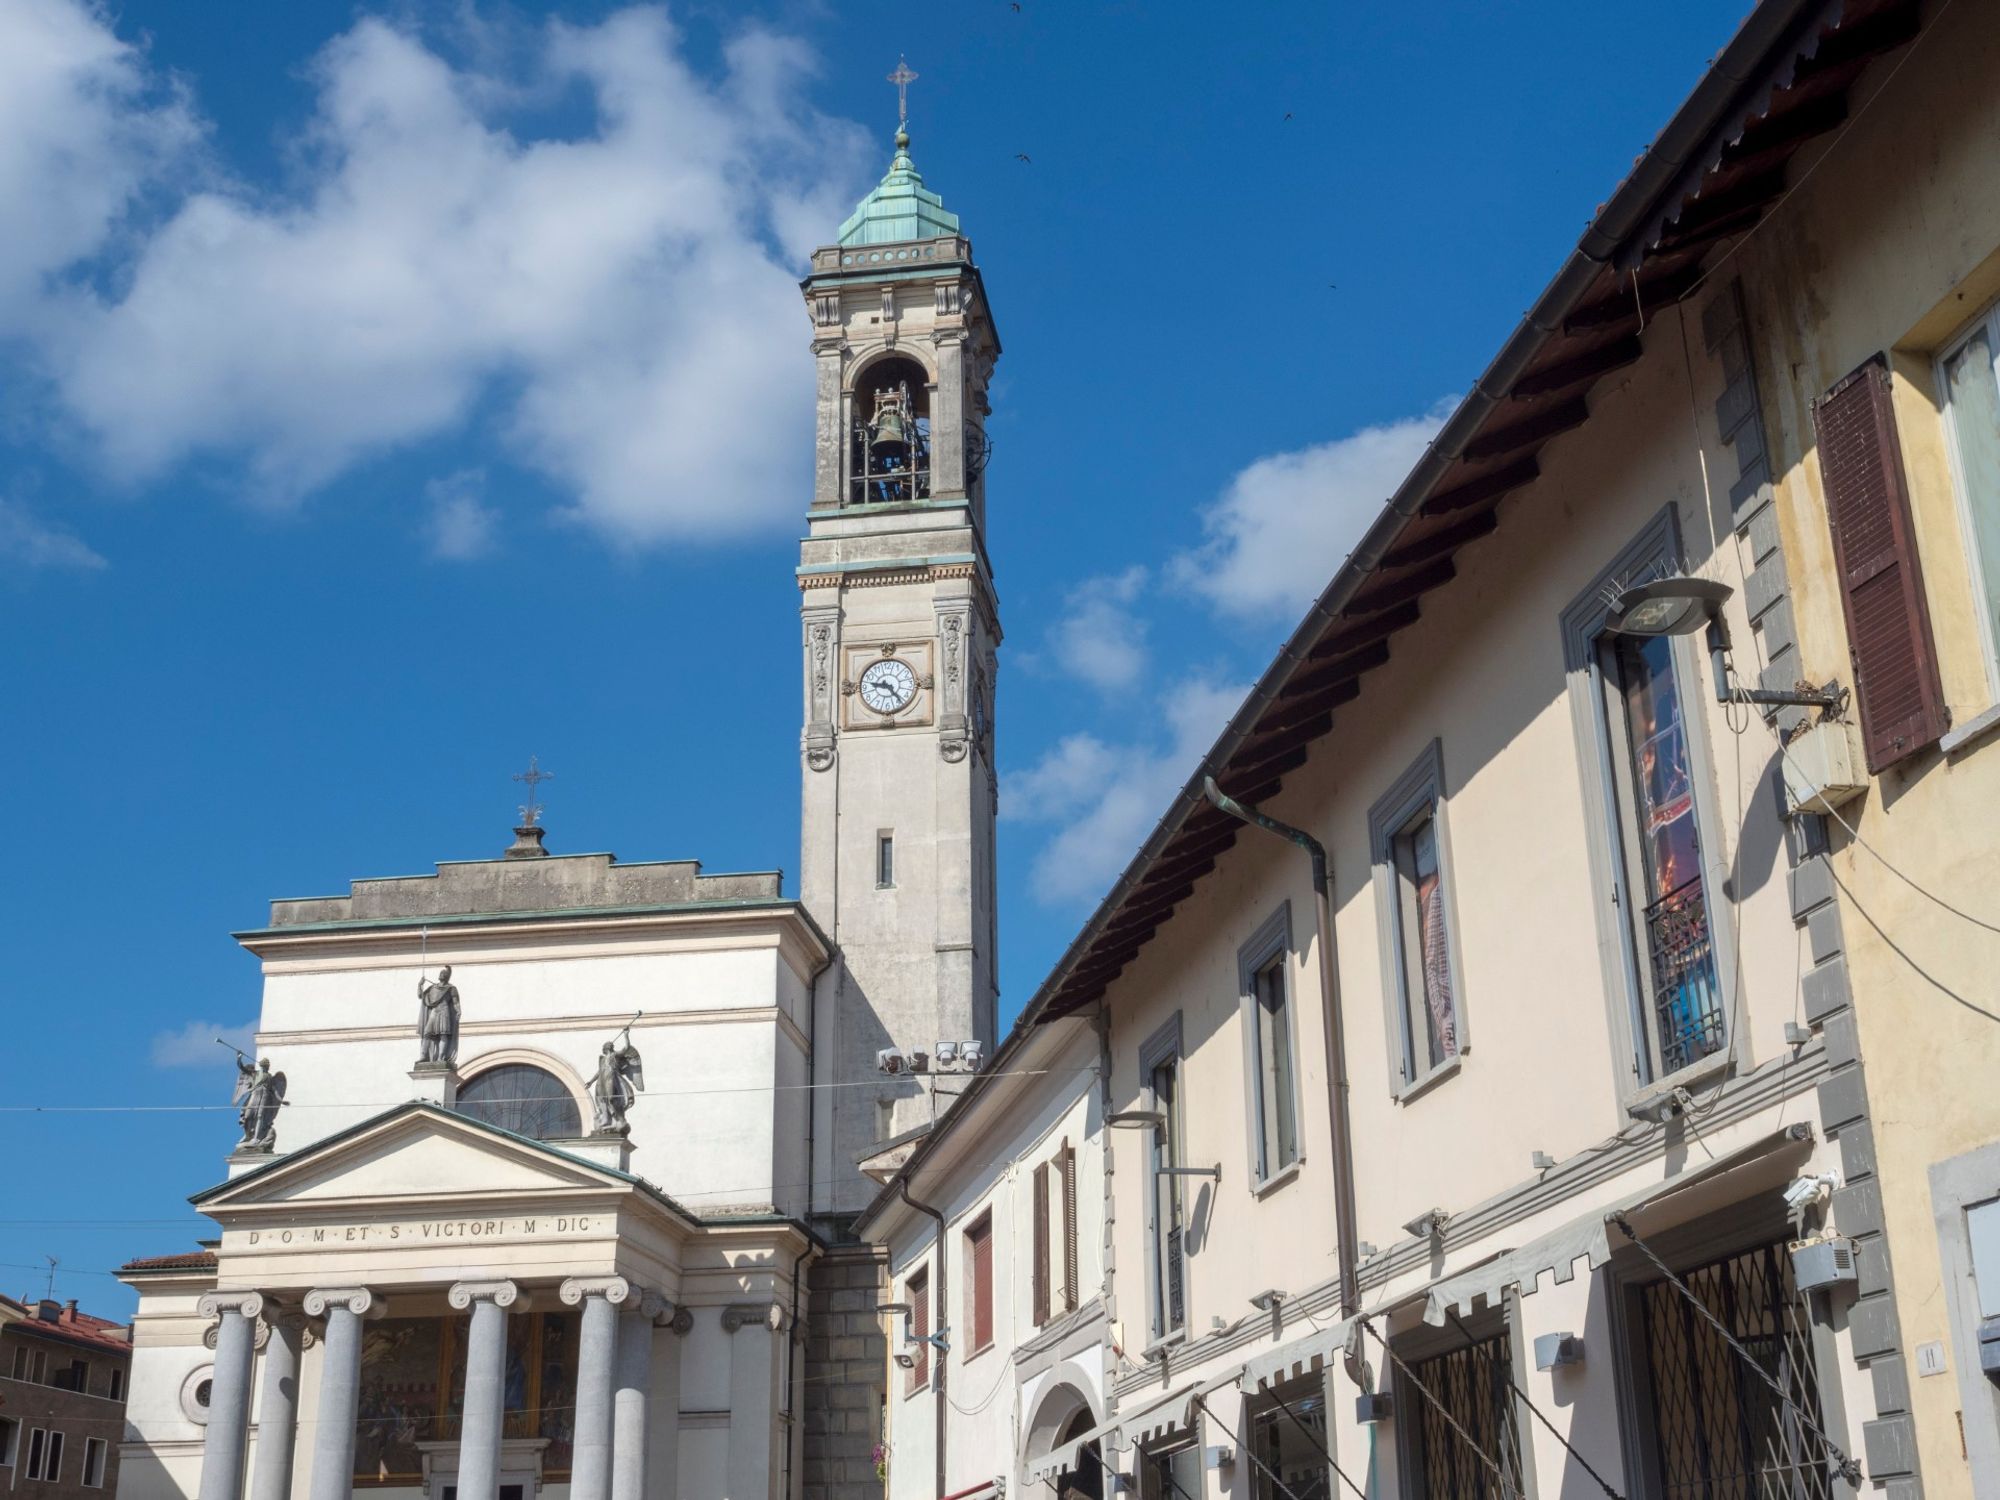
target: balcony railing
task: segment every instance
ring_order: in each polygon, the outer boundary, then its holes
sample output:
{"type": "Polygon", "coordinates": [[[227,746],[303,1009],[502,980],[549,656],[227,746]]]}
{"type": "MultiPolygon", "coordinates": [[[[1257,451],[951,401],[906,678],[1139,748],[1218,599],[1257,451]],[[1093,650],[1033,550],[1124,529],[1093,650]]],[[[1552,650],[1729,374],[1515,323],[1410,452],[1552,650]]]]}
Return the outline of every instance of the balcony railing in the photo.
{"type": "Polygon", "coordinates": [[[1650,961],[1656,1029],[1662,1074],[1670,1074],[1720,1049],[1726,1042],[1726,1018],[1719,982],[1712,932],[1702,880],[1688,881],[1645,909],[1644,920],[1650,961]]]}

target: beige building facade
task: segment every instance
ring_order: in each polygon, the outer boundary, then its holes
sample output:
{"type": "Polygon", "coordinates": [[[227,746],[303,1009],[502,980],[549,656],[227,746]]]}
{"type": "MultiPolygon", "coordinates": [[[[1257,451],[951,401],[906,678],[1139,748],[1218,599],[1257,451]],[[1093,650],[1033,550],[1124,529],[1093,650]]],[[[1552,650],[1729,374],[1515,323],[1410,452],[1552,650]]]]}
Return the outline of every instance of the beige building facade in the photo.
{"type": "MultiPolygon", "coordinates": [[[[1995,701],[1992,550],[2000,236],[1993,6],[1766,2],[1727,44],[1331,582],[1027,1009],[1002,1055],[1038,1029],[1091,1024],[1102,1038],[1107,1410],[1095,1429],[1034,1436],[1015,1482],[1154,1497],[1381,1495],[1975,1495],[2000,1487],[1992,1391],[1978,1351],[1987,1206],[2000,1203],[2000,1131],[1984,1081],[2000,1054],[1980,988],[1995,841],[1979,767],[1995,701]]],[[[930,1164],[927,1203],[974,1205],[1024,1162],[930,1164]]],[[[920,1174],[915,1161],[876,1204],[898,1266],[918,1266],[935,1238],[890,1205],[920,1174]]],[[[984,1451],[973,1446],[936,1478],[941,1496],[979,1484],[984,1451]]]]}

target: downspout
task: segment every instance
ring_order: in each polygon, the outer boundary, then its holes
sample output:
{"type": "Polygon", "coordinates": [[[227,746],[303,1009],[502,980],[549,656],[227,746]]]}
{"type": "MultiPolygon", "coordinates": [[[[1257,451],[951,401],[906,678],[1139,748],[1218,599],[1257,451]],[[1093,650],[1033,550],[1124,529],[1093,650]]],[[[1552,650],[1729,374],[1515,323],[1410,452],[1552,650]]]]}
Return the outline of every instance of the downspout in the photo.
{"type": "Polygon", "coordinates": [[[1204,777],[1203,794],[1210,803],[1229,816],[1291,842],[1310,855],[1318,933],[1318,962],[1327,1057],[1332,1159],[1335,1191],[1340,1317],[1351,1320],[1358,1312],[1358,1253],[1348,1079],[1344,1051],[1344,1030],[1339,999],[1329,860],[1325,847],[1308,833],[1241,804],[1222,792],[1212,777],[1204,777]]]}
{"type": "MultiPolygon", "coordinates": [[[[931,1330],[933,1336],[945,1330],[944,1316],[948,1303],[948,1277],[944,1214],[910,1196],[906,1177],[899,1173],[896,1180],[899,1195],[909,1207],[931,1218],[936,1225],[935,1284],[936,1288],[937,1326],[931,1330]]],[[[931,1345],[935,1414],[934,1458],[935,1462],[934,1493],[941,1498],[945,1495],[947,1426],[946,1415],[946,1348],[931,1345]]]]}
{"type": "Polygon", "coordinates": [[[797,1360],[800,1299],[800,1272],[805,1261],[816,1249],[809,1237],[807,1242],[793,1262],[791,1270],[791,1316],[786,1332],[785,1419],[786,1444],[783,1465],[783,1479],[780,1493],[784,1500],[791,1500],[794,1456],[804,1437],[796,1427],[799,1415],[797,1360]]]}

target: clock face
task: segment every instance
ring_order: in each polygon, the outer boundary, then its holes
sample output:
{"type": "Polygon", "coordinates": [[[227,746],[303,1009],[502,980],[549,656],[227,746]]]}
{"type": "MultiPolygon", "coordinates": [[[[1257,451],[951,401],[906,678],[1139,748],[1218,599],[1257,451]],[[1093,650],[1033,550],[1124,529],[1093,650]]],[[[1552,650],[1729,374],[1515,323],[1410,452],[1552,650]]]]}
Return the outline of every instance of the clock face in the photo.
{"type": "Polygon", "coordinates": [[[858,693],[867,707],[881,714],[894,714],[908,706],[916,696],[917,684],[915,675],[908,663],[892,658],[873,663],[861,674],[858,693]]]}

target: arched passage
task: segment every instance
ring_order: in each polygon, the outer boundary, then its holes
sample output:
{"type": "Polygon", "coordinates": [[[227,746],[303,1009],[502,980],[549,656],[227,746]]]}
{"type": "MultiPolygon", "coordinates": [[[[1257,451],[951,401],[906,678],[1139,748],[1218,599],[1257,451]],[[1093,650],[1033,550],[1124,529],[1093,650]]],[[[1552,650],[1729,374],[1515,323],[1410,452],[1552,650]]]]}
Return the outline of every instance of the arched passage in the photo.
{"type": "MultiPolygon", "coordinates": [[[[1027,1426],[1023,1449],[1024,1466],[1093,1430],[1099,1419],[1080,1385],[1059,1378],[1047,1386],[1036,1403],[1034,1417],[1027,1426]]],[[[1100,1445],[1094,1440],[1078,1451],[1077,1461],[1067,1474],[1030,1488],[1045,1494],[1052,1493],[1059,1500],[1105,1500],[1100,1445]]]]}

